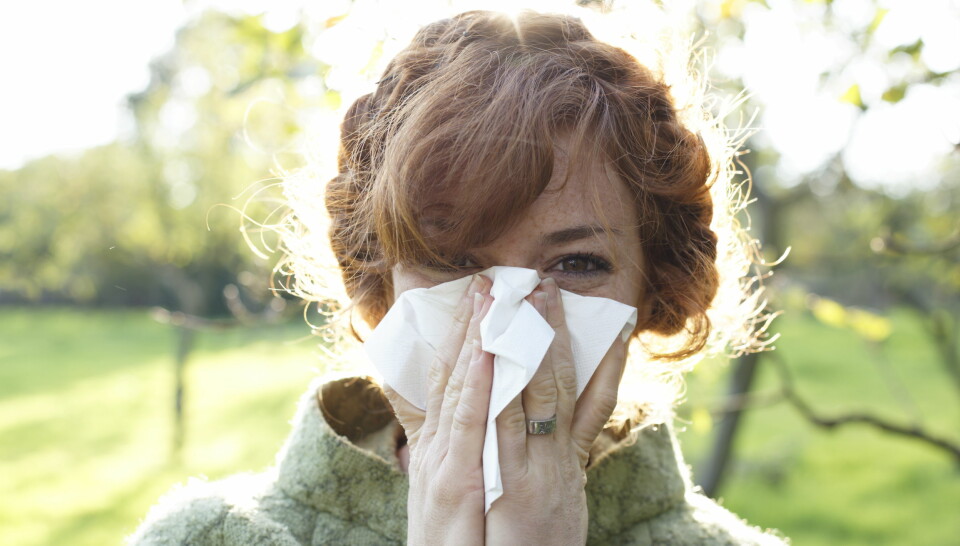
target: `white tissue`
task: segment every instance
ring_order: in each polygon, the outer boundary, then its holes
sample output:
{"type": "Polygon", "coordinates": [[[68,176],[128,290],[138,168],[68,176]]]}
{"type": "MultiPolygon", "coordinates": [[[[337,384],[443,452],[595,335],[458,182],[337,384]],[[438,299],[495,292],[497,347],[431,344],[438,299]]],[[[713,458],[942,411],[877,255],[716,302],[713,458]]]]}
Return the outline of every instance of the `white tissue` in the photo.
{"type": "MultiPolygon", "coordinates": [[[[482,349],[494,355],[494,374],[482,462],[485,488],[485,511],[502,494],[495,418],[525,388],[542,361],[554,337],[554,330],[525,298],[541,282],[536,270],[498,266],[480,273],[493,281],[491,292],[493,303],[480,326],[482,349]]],[[[433,287],[408,290],[401,295],[365,342],[365,351],[384,379],[399,395],[421,410],[426,407],[428,371],[437,347],[449,334],[455,310],[471,281],[469,276],[433,287]]],[[[584,296],[561,290],[561,294],[576,372],[579,397],[602,359],[618,335],[626,342],[638,319],[635,308],[610,299],[584,296]]]]}

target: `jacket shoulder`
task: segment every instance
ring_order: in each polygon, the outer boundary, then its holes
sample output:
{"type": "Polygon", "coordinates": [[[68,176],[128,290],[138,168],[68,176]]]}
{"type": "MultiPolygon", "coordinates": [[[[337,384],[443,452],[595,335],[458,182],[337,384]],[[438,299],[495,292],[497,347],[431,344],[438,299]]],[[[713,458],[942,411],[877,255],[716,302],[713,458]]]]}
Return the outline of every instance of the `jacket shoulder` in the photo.
{"type": "Polygon", "coordinates": [[[150,510],[136,531],[126,539],[129,546],[169,546],[176,545],[221,546],[236,544],[260,544],[282,546],[299,544],[286,527],[270,519],[259,509],[256,491],[262,490],[263,480],[259,475],[243,474],[214,482],[193,478],[185,484],[175,487],[161,498],[150,510]]]}
{"type": "MultiPolygon", "coordinates": [[[[635,538],[641,539],[631,542],[640,544],[709,545],[785,546],[790,543],[775,531],[761,529],[749,524],[711,499],[699,493],[691,491],[686,494],[685,502],[649,521],[646,529],[635,528],[635,538]]],[[[628,540],[624,543],[632,543],[628,540]]]]}

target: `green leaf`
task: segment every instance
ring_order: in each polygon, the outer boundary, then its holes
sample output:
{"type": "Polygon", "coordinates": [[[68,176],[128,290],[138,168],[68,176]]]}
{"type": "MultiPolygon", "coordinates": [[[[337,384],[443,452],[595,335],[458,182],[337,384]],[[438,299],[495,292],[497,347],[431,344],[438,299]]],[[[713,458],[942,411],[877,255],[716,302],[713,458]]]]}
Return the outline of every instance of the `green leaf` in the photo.
{"type": "Polygon", "coordinates": [[[851,328],[865,339],[875,342],[881,342],[888,338],[892,332],[892,326],[890,320],[884,317],[859,309],[851,309],[848,313],[848,323],[851,328]]]}
{"type": "Polygon", "coordinates": [[[873,34],[883,21],[886,16],[890,10],[885,8],[878,8],[875,14],[873,19],[867,29],[867,34],[873,34]]]}
{"type": "Polygon", "coordinates": [[[815,317],[821,322],[827,325],[839,328],[843,328],[846,324],[847,318],[847,313],[845,308],[837,302],[826,298],[821,298],[817,297],[812,304],[811,309],[815,317]]]}
{"type": "Polygon", "coordinates": [[[891,57],[897,53],[903,52],[912,56],[915,60],[918,59],[923,48],[924,44],[922,39],[917,39],[915,42],[898,46],[891,50],[889,54],[891,57]]]}
{"type": "Polygon", "coordinates": [[[841,304],[831,299],[813,296],[811,299],[810,308],[815,318],[824,324],[837,328],[852,330],[865,339],[874,342],[882,342],[890,336],[893,329],[891,321],[887,318],[862,309],[845,307],[841,304]]]}
{"type": "Polygon", "coordinates": [[[854,105],[861,109],[865,109],[862,99],[859,86],[857,83],[848,88],[844,94],[840,98],[841,101],[854,105]]]}
{"type": "Polygon", "coordinates": [[[896,103],[903,99],[905,95],[907,87],[907,83],[902,83],[889,88],[881,96],[882,100],[892,103],[896,103]]]}

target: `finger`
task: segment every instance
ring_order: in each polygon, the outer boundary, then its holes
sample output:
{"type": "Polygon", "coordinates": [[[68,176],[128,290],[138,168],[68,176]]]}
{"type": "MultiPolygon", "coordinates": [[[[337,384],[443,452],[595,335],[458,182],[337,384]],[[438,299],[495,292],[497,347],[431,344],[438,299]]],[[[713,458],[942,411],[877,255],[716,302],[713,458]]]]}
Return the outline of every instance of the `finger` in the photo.
{"type": "Polygon", "coordinates": [[[469,468],[481,465],[489,404],[493,379],[493,355],[482,351],[479,340],[474,340],[472,344],[471,357],[468,365],[461,396],[454,412],[450,435],[449,454],[452,463],[459,468],[469,468]]]}
{"type": "Polygon", "coordinates": [[[426,405],[426,413],[422,429],[423,435],[432,436],[436,432],[439,419],[439,415],[448,381],[462,348],[474,306],[474,296],[484,285],[484,278],[479,275],[475,275],[455,310],[451,330],[448,336],[439,346],[428,371],[428,391],[426,405]]]}
{"type": "Polygon", "coordinates": [[[619,387],[626,358],[625,343],[618,337],[605,355],[577,403],[571,432],[573,440],[580,450],[582,455],[586,454],[608,421],[617,404],[619,387]]]}
{"type": "Polygon", "coordinates": [[[474,341],[480,342],[480,323],[492,304],[492,298],[484,292],[479,292],[475,294],[474,313],[469,323],[464,344],[458,357],[453,371],[450,376],[439,413],[436,434],[438,441],[447,442],[457,406],[460,400],[465,379],[472,355],[474,341]]]}
{"type": "Polygon", "coordinates": [[[567,328],[560,290],[554,278],[547,278],[541,283],[542,289],[547,294],[546,305],[546,318],[548,322],[555,330],[555,337],[546,358],[550,361],[557,392],[557,398],[556,409],[558,432],[563,436],[569,433],[573,418],[577,397],[577,376],[573,356],[569,332],[567,328]]]}
{"type": "MultiPolygon", "coordinates": [[[[549,349],[543,360],[538,367],[530,381],[522,392],[522,406],[524,415],[527,420],[547,420],[557,415],[557,385],[554,377],[552,351],[549,349]]],[[[528,449],[533,456],[537,448],[551,450],[555,449],[553,434],[532,436],[526,439],[528,449]]],[[[527,298],[541,315],[545,317],[548,296],[544,291],[536,290],[527,298]]]]}
{"type": "Polygon", "coordinates": [[[526,422],[520,394],[512,400],[496,418],[497,434],[499,454],[499,461],[501,472],[505,479],[523,477],[527,470],[527,445],[526,422]]]}
{"type": "Polygon", "coordinates": [[[383,392],[392,407],[397,418],[404,430],[409,445],[413,448],[418,442],[424,419],[425,412],[412,404],[400,396],[393,388],[388,385],[383,385],[383,392]]]}

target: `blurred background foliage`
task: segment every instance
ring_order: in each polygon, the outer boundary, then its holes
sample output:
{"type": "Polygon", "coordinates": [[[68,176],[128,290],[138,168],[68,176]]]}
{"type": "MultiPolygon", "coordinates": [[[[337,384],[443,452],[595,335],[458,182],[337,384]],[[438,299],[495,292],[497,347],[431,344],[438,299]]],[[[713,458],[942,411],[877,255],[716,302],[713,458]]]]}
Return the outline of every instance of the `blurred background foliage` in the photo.
{"type": "Polygon", "coordinates": [[[301,27],[275,33],[264,28],[260,16],[207,12],[178,32],[175,48],[152,63],[150,85],[127,100],[135,128],[132,138],[69,157],[53,156],[30,162],[16,171],[0,171],[0,188],[8,198],[0,206],[3,232],[0,236],[0,302],[52,302],[87,305],[163,305],[196,314],[216,314],[226,312],[221,291],[244,270],[264,271],[238,233],[243,208],[250,217],[264,219],[268,204],[246,199],[258,188],[257,181],[268,179],[299,128],[291,113],[312,103],[338,101],[336,94],[305,95],[297,84],[308,76],[319,82],[325,67],[305,54],[301,27]]]}
{"type": "MultiPolygon", "coordinates": [[[[133,129],[126,138],[76,154],[44,157],[0,173],[0,470],[11,489],[0,502],[0,529],[16,544],[115,542],[131,530],[161,492],[190,475],[218,476],[267,465],[288,430],[284,424],[308,378],[324,366],[300,319],[267,325],[248,315],[245,325],[213,330],[205,322],[197,344],[184,346],[183,321],[160,325],[143,309],[152,305],[216,321],[236,316],[237,284],[251,305],[265,303],[271,262],[252,253],[238,231],[246,216],[267,219],[275,206],[270,187],[277,174],[302,164],[298,152],[310,123],[339,108],[381,65],[385,39],[367,35],[362,49],[343,42],[354,64],[337,67],[330,50],[358,27],[352,15],[387,9],[383,3],[358,0],[302,12],[294,23],[278,29],[256,10],[206,10],[179,29],[172,49],[152,62],[150,84],[127,99],[133,129]],[[173,362],[189,354],[185,449],[171,457],[173,362]]],[[[735,127],[759,110],[742,162],[753,175],[751,226],[769,261],[790,253],[766,280],[773,309],[783,310],[776,351],[729,364],[705,362],[691,377],[687,403],[679,413],[685,451],[704,487],[751,522],[780,529],[798,544],[949,544],[960,535],[960,456],[929,440],[960,444],[960,50],[960,6],[950,2],[724,0],[690,3],[691,31],[716,53],[709,68],[717,96],[731,98],[752,91],[728,122],[735,127]],[[871,420],[902,429],[891,432],[871,420]]],[[[609,2],[579,2],[606,9],[609,2]]]]}

